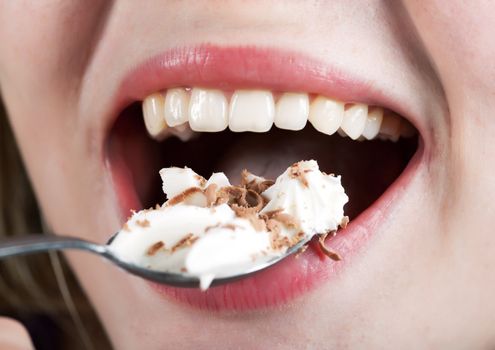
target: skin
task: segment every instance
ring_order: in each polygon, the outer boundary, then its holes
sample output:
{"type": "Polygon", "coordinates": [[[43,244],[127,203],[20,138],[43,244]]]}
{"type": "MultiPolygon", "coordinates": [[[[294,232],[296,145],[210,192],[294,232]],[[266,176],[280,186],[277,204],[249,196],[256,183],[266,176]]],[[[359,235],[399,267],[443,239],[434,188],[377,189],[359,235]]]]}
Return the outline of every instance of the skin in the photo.
{"type": "Polygon", "coordinates": [[[116,269],[96,257],[73,252],[67,256],[98,311],[113,342],[117,349],[190,348],[364,348],[487,349],[495,347],[495,294],[493,216],[495,145],[492,140],[495,133],[495,79],[494,2],[478,0],[467,4],[462,1],[283,1],[166,1],[147,1],[145,5],[133,1],[94,2],[41,0],[35,2],[3,0],[0,4],[0,90],[44,214],[52,230],[103,242],[122,225],[107,169],[100,156],[104,138],[101,117],[123,75],[135,64],[168,48],[209,42],[229,45],[250,44],[294,49],[378,83],[387,91],[393,91],[412,113],[426,126],[423,135],[426,145],[424,162],[402,199],[366,249],[348,267],[344,274],[281,309],[260,312],[231,314],[199,312],[168,301],[150,291],[142,281],[116,269]]]}

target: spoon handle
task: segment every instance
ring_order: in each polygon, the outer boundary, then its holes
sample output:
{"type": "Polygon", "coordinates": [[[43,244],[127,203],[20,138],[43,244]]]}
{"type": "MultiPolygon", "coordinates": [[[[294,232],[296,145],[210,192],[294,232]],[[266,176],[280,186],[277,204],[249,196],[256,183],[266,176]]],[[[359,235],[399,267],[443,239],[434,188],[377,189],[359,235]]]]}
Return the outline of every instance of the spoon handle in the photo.
{"type": "Polygon", "coordinates": [[[89,242],[81,239],[70,237],[40,234],[30,234],[16,237],[11,237],[0,240],[0,259],[13,256],[31,254],[41,252],[46,252],[55,250],[74,249],[88,251],[99,254],[106,254],[106,249],[104,246],[89,242]]]}

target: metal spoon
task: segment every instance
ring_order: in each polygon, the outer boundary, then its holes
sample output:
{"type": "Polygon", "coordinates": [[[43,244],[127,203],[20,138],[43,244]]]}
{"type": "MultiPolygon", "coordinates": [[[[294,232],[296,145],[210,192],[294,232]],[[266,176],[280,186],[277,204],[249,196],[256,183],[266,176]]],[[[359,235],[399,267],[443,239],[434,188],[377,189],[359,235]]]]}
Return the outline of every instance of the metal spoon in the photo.
{"type": "MultiPolygon", "coordinates": [[[[0,259],[14,256],[31,254],[36,253],[69,249],[84,250],[102,256],[116,265],[130,273],[148,280],[176,287],[199,287],[199,278],[177,273],[158,271],[132,264],[122,260],[109,249],[109,245],[118,234],[113,235],[107,243],[103,245],[72,237],[49,235],[32,234],[23,236],[9,238],[0,240],[0,259]]],[[[214,279],[210,286],[214,286],[223,284],[247,277],[254,273],[265,269],[281,261],[296,252],[306,244],[309,240],[303,240],[291,247],[282,255],[261,263],[239,274],[214,279]]]]}

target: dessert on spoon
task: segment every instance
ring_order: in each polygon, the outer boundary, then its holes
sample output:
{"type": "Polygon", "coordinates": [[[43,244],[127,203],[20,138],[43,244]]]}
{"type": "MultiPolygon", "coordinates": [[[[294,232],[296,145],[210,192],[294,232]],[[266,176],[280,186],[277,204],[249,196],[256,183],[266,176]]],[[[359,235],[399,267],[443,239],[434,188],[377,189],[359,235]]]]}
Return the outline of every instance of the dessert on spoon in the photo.
{"type": "MultiPolygon", "coordinates": [[[[258,271],[259,267],[293,252],[295,246],[301,247],[317,235],[335,233],[340,226],[345,226],[348,220],[343,209],[348,200],[339,177],[321,172],[315,160],[297,162],[291,166],[273,182],[244,170],[240,186],[232,186],[224,173],[215,173],[207,180],[188,168],[164,168],[160,172],[163,182],[163,190],[169,199],[161,206],[136,212],[129,219],[110,245],[109,249],[122,260],[154,270],[181,274],[199,279],[201,289],[207,289],[214,279],[238,276],[251,271],[258,271]]],[[[338,259],[337,253],[324,250],[331,258],[338,259]]]]}
{"type": "Polygon", "coordinates": [[[319,235],[319,243],[327,256],[338,261],[340,255],[324,247],[324,239],[329,234],[335,234],[340,227],[345,227],[348,221],[343,208],[348,200],[339,177],[321,172],[315,160],[296,162],[274,181],[243,171],[241,185],[232,186],[224,173],[213,173],[208,180],[188,168],[164,168],[160,172],[163,182],[163,190],[168,199],[162,206],[133,213],[121,230],[112,237],[107,244],[102,245],[71,237],[35,235],[8,239],[0,243],[0,258],[52,250],[77,249],[99,254],[131,273],[153,281],[179,287],[199,287],[203,290],[247,276],[264,269],[303,249],[315,235],[319,235]]]}

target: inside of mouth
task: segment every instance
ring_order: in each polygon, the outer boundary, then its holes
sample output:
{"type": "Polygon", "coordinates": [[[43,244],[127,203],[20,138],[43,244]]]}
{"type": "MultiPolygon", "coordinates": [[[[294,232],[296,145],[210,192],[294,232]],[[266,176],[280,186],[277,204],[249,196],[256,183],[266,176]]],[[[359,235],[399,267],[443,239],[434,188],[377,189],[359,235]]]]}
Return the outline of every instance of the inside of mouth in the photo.
{"type": "Polygon", "coordinates": [[[317,160],[322,171],[342,176],[342,183],[349,197],[349,201],[344,210],[351,220],[377,200],[404,170],[418,148],[418,136],[410,138],[401,138],[396,142],[377,140],[359,142],[336,134],[331,136],[318,132],[309,123],[302,131],[290,131],[273,128],[267,133],[235,133],[228,130],[214,133],[197,133],[189,141],[182,141],[174,135],[158,143],[149,137],[143,122],[140,102],[126,108],[118,118],[110,134],[108,152],[108,157],[115,177],[117,171],[127,189],[134,193],[138,201],[136,210],[162,204],[166,199],[161,190],[161,182],[158,172],[161,168],[173,166],[192,168],[197,173],[207,177],[213,172],[224,172],[233,184],[239,183],[241,170],[246,169],[255,174],[274,180],[289,166],[297,161],[313,159],[317,160]]]}

